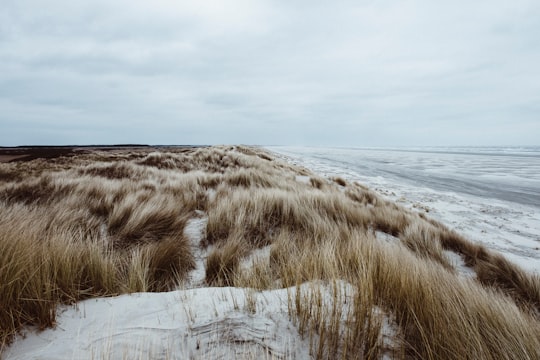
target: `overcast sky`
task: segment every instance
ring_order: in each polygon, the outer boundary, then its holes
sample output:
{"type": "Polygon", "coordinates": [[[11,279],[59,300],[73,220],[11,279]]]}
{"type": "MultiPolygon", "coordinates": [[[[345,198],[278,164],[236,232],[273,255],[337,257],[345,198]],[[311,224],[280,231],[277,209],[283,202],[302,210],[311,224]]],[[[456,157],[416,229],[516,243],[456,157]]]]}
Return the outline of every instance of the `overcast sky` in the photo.
{"type": "Polygon", "coordinates": [[[540,0],[445,1],[421,0],[292,1],[240,0],[217,1],[129,0],[0,0],[0,145],[46,144],[146,143],[151,144],[274,144],[352,146],[471,145],[540,145],[540,0]]]}

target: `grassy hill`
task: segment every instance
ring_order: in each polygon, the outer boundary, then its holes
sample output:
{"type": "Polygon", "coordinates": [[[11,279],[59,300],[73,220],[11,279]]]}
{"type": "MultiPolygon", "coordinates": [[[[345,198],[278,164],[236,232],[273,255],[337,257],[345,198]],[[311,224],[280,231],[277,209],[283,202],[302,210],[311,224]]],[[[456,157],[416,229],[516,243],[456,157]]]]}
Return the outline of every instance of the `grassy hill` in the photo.
{"type": "Polygon", "coordinates": [[[188,148],[127,148],[108,150],[97,149],[44,160],[38,156],[29,161],[0,163],[0,345],[4,349],[24,326],[34,325],[42,329],[55,325],[57,306],[91,298],[138,292],[159,292],[180,288],[233,286],[257,291],[295,287],[288,300],[288,317],[301,336],[309,340],[311,354],[317,358],[360,358],[485,359],[540,359],[540,277],[523,271],[500,255],[470,241],[420,212],[409,211],[380,197],[362,185],[338,178],[326,179],[280,160],[262,149],[242,146],[188,148]],[[194,218],[203,221],[202,238],[194,240],[187,235],[186,227],[194,218]],[[203,270],[203,279],[195,278],[203,270]]]}

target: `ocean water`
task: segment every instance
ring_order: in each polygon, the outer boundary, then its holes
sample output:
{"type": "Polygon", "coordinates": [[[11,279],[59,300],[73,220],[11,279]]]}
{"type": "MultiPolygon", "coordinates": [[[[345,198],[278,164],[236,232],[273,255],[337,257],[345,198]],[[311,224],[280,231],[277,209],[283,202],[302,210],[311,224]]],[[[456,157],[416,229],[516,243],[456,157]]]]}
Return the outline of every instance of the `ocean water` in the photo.
{"type": "Polygon", "coordinates": [[[488,247],[504,254],[519,265],[540,275],[540,147],[470,147],[369,148],[270,147],[269,150],[286,156],[286,160],[306,167],[321,175],[329,177],[337,176],[364,184],[381,195],[414,211],[426,212],[431,217],[462,233],[472,240],[481,242],[488,247]]]}
{"type": "Polygon", "coordinates": [[[304,147],[275,147],[274,150],[296,157],[340,167],[346,171],[352,171],[366,177],[381,177],[391,181],[407,184],[417,187],[424,187],[439,191],[445,191],[501,200],[532,206],[540,207],[540,147],[429,147],[407,148],[326,148],[304,147]]]}

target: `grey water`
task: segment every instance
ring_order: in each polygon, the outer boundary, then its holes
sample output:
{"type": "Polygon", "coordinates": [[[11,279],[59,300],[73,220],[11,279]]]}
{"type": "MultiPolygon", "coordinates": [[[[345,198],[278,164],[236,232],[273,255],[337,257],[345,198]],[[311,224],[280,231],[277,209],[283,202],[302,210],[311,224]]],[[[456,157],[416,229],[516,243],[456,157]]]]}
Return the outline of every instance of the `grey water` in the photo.
{"type": "Polygon", "coordinates": [[[342,168],[367,177],[381,177],[418,187],[424,187],[439,191],[446,191],[502,200],[540,208],[540,147],[429,147],[407,148],[338,148],[304,147],[275,147],[277,151],[296,157],[342,168]]]}

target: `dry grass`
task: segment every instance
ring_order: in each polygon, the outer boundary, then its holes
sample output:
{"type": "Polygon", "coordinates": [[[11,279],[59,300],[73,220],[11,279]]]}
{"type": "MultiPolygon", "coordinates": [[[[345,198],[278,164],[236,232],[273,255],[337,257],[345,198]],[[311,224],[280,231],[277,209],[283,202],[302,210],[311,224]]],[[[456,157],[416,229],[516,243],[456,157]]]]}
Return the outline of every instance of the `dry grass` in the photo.
{"type": "MultiPolygon", "coordinates": [[[[24,325],[33,324],[43,328],[54,325],[57,304],[72,303],[85,298],[141,291],[167,291],[184,281],[196,264],[193,246],[183,233],[188,220],[203,213],[209,218],[201,247],[207,247],[206,283],[210,285],[247,287],[259,290],[293,286],[296,290],[290,292],[289,314],[302,336],[310,339],[312,355],[317,358],[379,358],[384,355],[396,358],[451,359],[531,359],[540,358],[540,278],[523,271],[498,254],[468,240],[439,223],[390,203],[361,185],[336,178],[328,180],[274,159],[271,154],[252,147],[216,147],[193,149],[148,149],[85,153],[46,161],[38,159],[23,163],[0,164],[0,344],[6,345],[24,325]],[[459,253],[476,273],[475,279],[462,278],[446,258],[443,249],[459,253]],[[376,237],[378,230],[400,239],[391,244],[376,237]],[[299,286],[309,280],[313,285],[307,290],[299,286]],[[310,176],[307,182],[297,180],[299,176],[310,176]],[[265,256],[252,258],[257,252],[265,256]]],[[[250,302],[246,294],[247,311],[256,311],[257,303],[250,302]]]]}
{"type": "Polygon", "coordinates": [[[433,260],[437,262],[447,269],[452,269],[452,266],[443,253],[443,249],[441,243],[437,239],[437,231],[434,227],[418,222],[414,222],[405,228],[400,239],[405,245],[419,256],[424,258],[433,260]]]}
{"type": "Polygon", "coordinates": [[[238,234],[232,234],[226,242],[221,243],[207,256],[205,269],[206,271],[206,281],[209,285],[220,286],[230,286],[234,284],[234,277],[238,270],[242,257],[248,253],[248,244],[245,244],[244,238],[238,234]]]}

